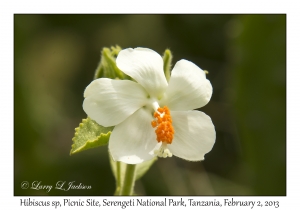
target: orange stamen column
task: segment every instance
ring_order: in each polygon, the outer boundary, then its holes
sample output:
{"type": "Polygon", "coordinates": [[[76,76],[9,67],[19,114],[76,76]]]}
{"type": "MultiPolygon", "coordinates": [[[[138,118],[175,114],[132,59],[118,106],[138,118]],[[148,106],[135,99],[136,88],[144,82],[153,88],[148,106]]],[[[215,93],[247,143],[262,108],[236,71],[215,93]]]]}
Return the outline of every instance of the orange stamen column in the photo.
{"type": "Polygon", "coordinates": [[[164,108],[159,107],[155,113],[154,111],[154,118],[156,119],[151,122],[152,127],[157,129],[155,131],[157,138],[156,140],[159,142],[162,142],[162,146],[161,146],[160,150],[156,151],[156,155],[160,157],[171,157],[172,155],[168,149],[166,148],[167,144],[171,144],[174,136],[174,129],[172,125],[172,119],[170,113],[170,111],[167,106],[162,107],[164,108]]]}

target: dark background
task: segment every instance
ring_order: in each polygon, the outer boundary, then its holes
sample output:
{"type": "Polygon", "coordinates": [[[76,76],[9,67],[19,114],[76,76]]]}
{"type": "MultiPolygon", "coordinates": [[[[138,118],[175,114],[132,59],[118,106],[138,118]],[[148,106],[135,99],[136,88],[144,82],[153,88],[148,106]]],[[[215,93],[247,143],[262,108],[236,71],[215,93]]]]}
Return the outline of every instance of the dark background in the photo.
{"type": "Polygon", "coordinates": [[[286,195],[286,15],[26,15],[16,14],[14,20],[14,195],[113,195],[115,188],[115,183],[109,164],[107,146],[88,150],[73,156],[69,155],[75,128],[86,115],[82,109],[83,91],[91,81],[99,61],[101,48],[113,46],[117,44],[123,48],[132,47],[148,47],[162,54],[167,47],[173,52],[174,57],[173,64],[183,58],[191,61],[200,67],[209,71],[207,77],[211,82],[214,90],[211,101],[204,107],[200,109],[211,117],[216,128],[217,136],[215,146],[203,162],[187,162],[176,157],[158,160],[141,180],[137,181],[135,189],[138,195],[286,195]],[[43,190],[21,189],[21,181],[41,181],[41,185],[54,185],[61,180],[67,183],[73,181],[77,184],[91,185],[93,189],[61,191],[52,189],[48,194],[43,190]]]}

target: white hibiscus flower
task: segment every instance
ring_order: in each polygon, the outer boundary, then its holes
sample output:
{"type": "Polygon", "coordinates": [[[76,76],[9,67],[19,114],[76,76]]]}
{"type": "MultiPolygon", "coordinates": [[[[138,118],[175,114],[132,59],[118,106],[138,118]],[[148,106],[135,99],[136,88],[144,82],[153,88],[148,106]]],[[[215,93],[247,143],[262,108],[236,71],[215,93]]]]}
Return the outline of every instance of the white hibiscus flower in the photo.
{"type": "Polygon", "coordinates": [[[110,137],[109,144],[109,151],[115,161],[120,161],[130,164],[137,164],[151,159],[155,156],[164,157],[171,157],[172,155],[191,161],[199,161],[204,159],[204,155],[211,150],[215,142],[215,129],[210,117],[202,112],[193,109],[202,107],[208,103],[212,94],[212,87],[210,82],[206,78],[205,72],[191,62],[186,60],[181,60],[177,62],[172,71],[170,79],[168,83],[165,77],[163,69],[163,59],[159,54],[152,50],[145,48],[137,48],[133,49],[129,48],[119,52],[116,61],[118,68],[137,82],[126,80],[116,80],[105,78],[100,78],[93,81],[88,85],[84,93],[85,99],[83,103],[83,108],[89,117],[104,127],[111,126],[115,126],[110,137]]]}

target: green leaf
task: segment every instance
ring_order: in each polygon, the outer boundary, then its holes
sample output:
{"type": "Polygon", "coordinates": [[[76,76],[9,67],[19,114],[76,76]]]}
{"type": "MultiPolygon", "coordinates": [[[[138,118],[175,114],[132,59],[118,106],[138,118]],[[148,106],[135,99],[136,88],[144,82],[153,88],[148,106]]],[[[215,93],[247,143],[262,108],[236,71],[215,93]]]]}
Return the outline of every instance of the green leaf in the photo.
{"type": "Polygon", "coordinates": [[[172,56],[173,58],[171,51],[168,49],[166,49],[164,53],[163,58],[164,66],[163,66],[166,79],[168,80],[166,81],[169,81],[171,74],[171,68],[172,56]]]}
{"type": "Polygon", "coordinates": [[[127,78],[127,77],[116,65],[116,57],[120,51],[122,49],[118,46],[114,47],[108,48],[103,48],[102,52],[101,53],[101,57],[100,62],[95,72],[94,79],[100,78],[104,77],[105,78],[117,79],[115,78],[122,79],[127,78]]]}
{"type": "MultiPolygon", "coordinates": [[[[118,195],[122,186],[121,186],[124,181],[124,180],[126,169],[127,164],[122,162],[117,161],[119,162],[114,161],[110,154],[109,153],[110,158],[110,162],[113,174],[115,178],[116,182],[116,188],[115,195],[118,195]]],[[[152,165],[157,159],[157,157],[155,157],[152,159],[139,164],[137,164],[135,175],[135,180],[137,180],[141,178],[150,168],[152,165]]]]}
{"type": "Polygon", "coordinates": [[[111,132],[113,128],[114,127],[105,127],[101,126],[94,121],[88,117],[87,119],[83,119],[81,124],[80,122],[79,127],[75,128],[75,134],[72,140],[73,142],[72,148],[70,152],[70,155],[89,149],[105,145],[108,143],[111,132]]]}

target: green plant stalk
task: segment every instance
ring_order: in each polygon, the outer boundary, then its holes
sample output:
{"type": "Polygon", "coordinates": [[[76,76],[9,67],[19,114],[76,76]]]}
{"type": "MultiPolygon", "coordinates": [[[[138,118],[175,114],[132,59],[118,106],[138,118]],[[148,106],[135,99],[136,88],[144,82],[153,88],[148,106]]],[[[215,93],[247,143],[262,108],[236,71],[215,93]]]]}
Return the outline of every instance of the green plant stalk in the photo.
{"type": "Polygon", "coordinates": [[[122,184],[121,181],[121,162],[117,161],[116,164],[116,189],[114,195],[116,196],[120,195],[122,186],[120,185],[122,184]]]}
{"type": "Polygon", "coordinates": [[[121,191],[120,195],[131,195],[133,194],[133,190],[135,182],[135,173],[136,165],[134,164],[127,164],[126,166],[126,170],[124,180],[121,191]]]}
{"type": "Polygon", "coordinates": [[[116,165],[117,177],[117,187],[121,187],[121,162],[117,161],[116,165]]]}

